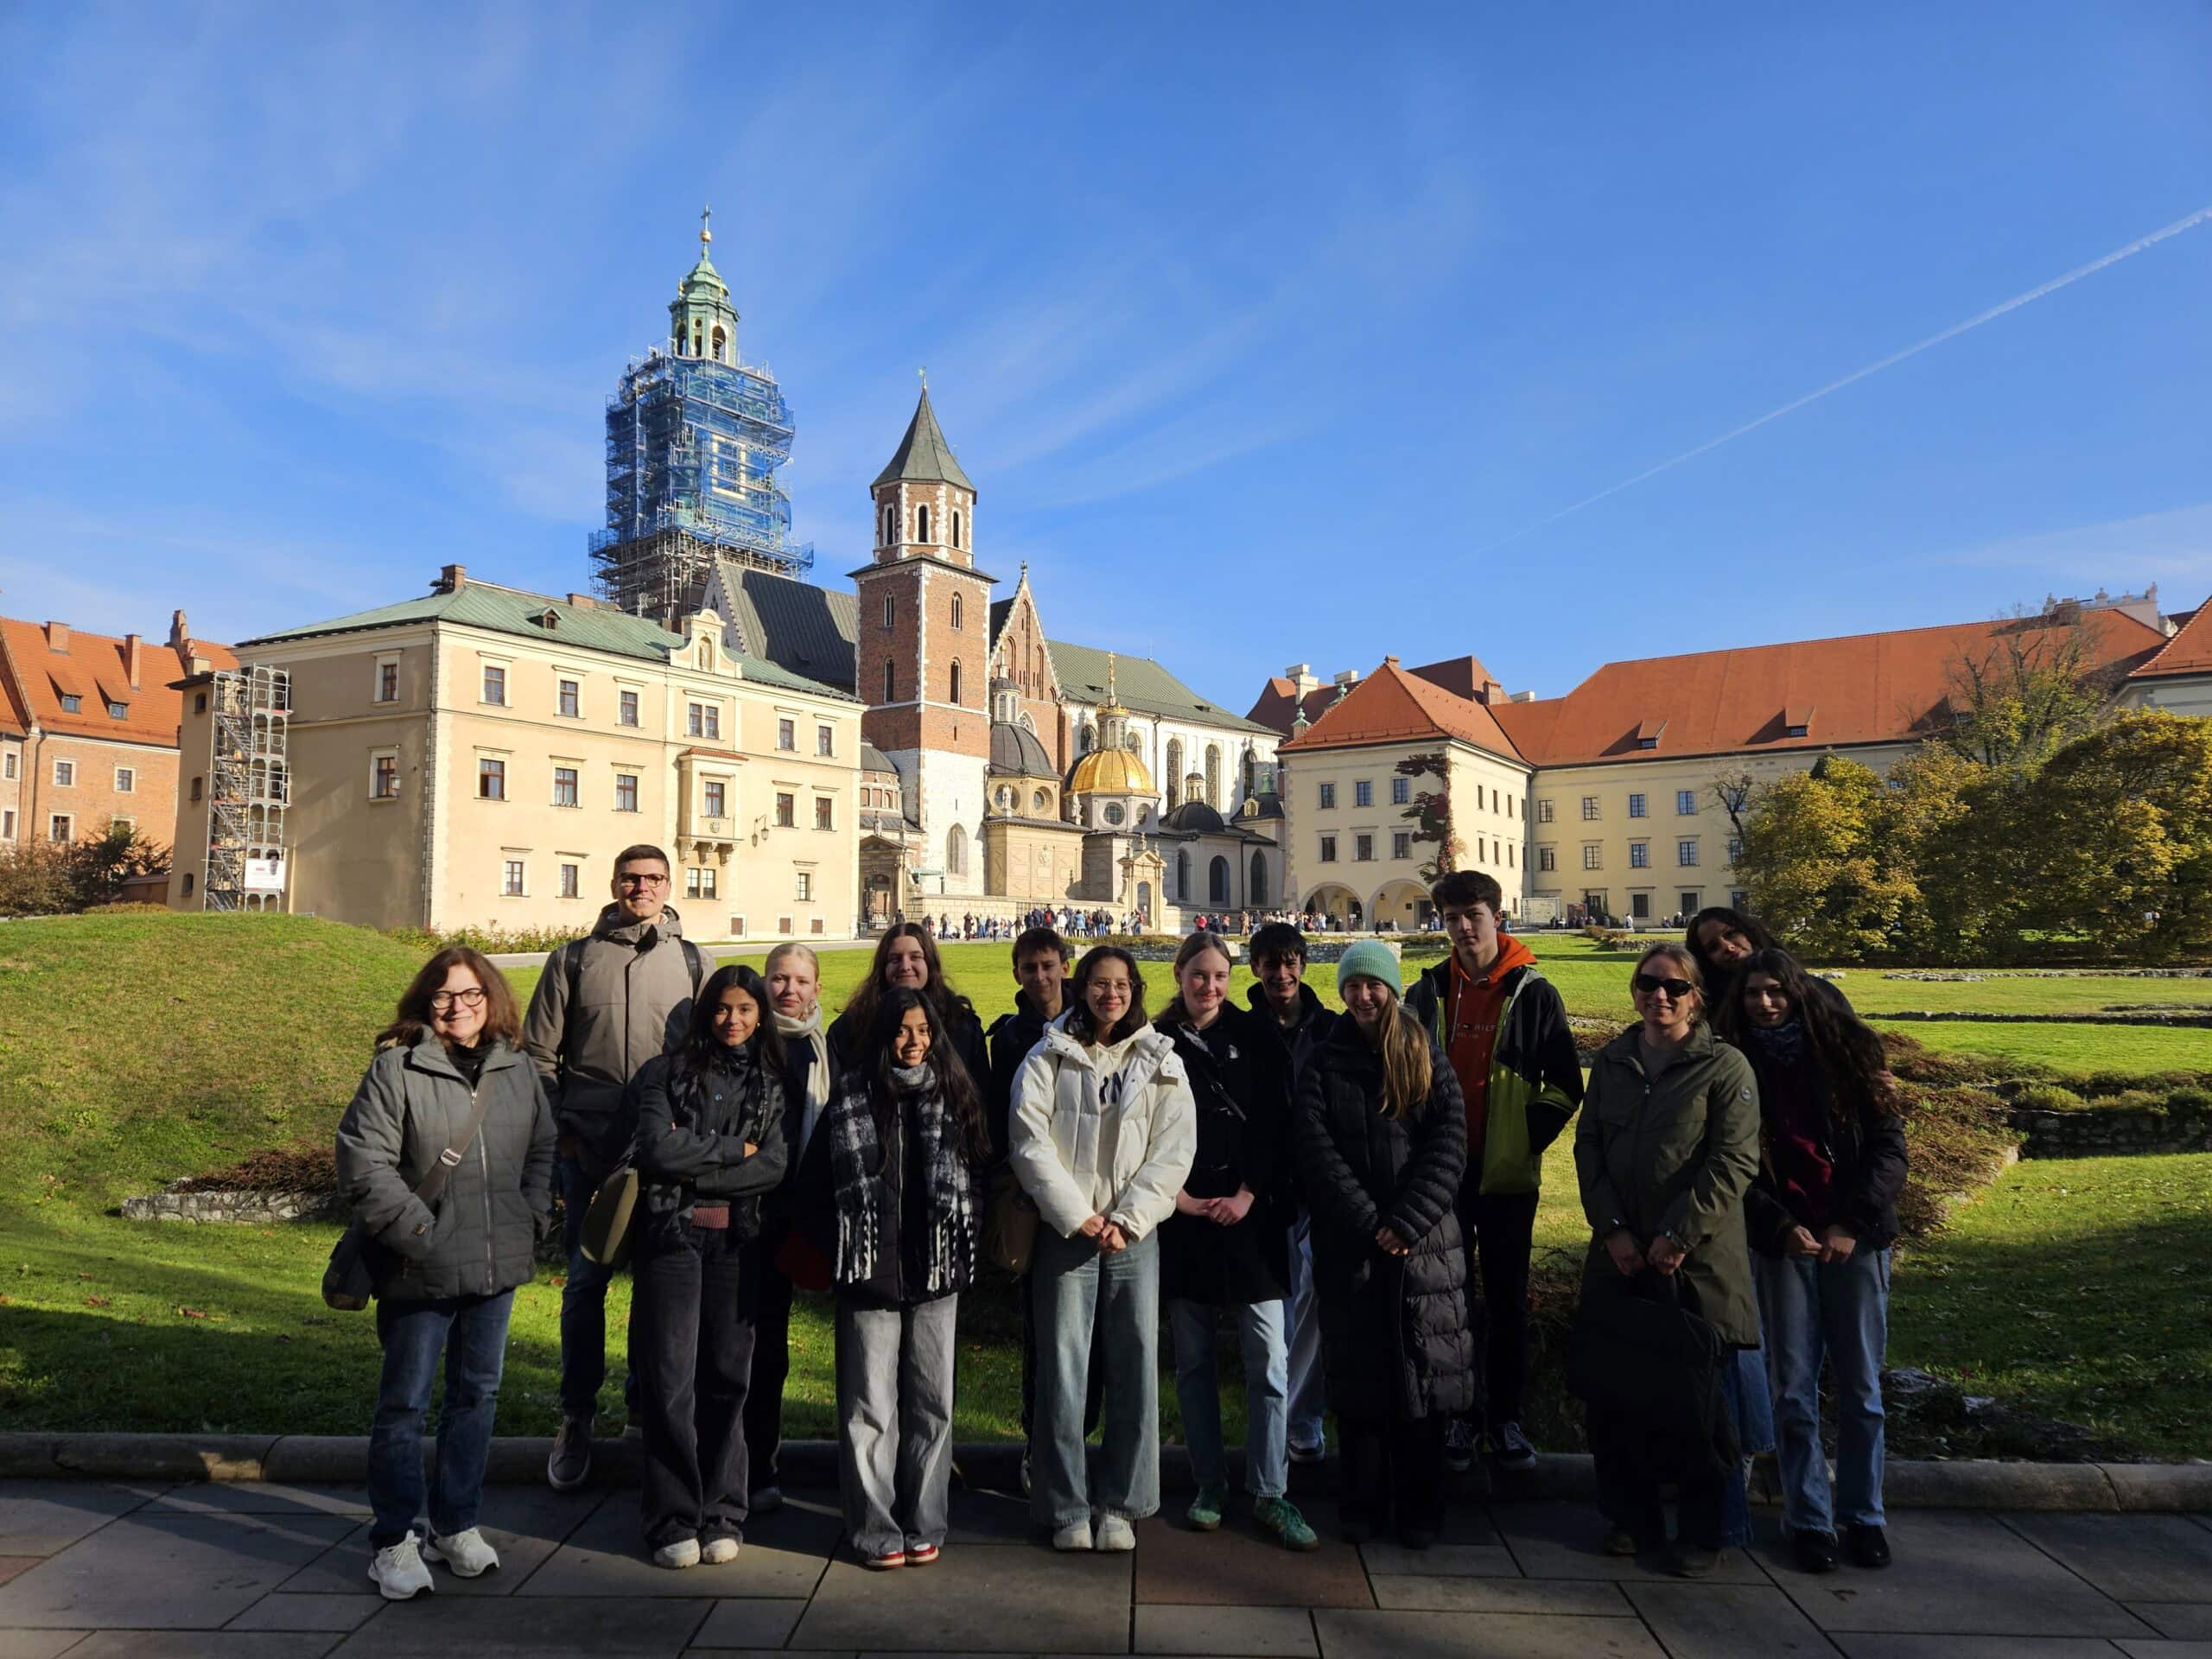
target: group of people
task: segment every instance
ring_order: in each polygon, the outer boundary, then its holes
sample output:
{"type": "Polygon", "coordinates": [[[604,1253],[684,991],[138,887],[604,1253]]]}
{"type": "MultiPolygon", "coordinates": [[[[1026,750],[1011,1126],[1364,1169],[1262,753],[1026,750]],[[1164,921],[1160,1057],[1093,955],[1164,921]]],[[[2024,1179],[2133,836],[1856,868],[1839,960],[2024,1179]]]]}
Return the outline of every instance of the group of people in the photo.
{"type": "Polygon", "coordinates": [[[957,920],[948,913],[923,918],[923,925],[931,928],[938,938],[966,941],[998,941],[1014,938],[1017,933],[1036,928],[1057,929],[1074,938],[1106,938],[1115,933],[1135,934],[1143,931],[1148,922],[1142,911],[1130,911],[1117,919],[1111,912],[1102,908],[1084,912],[1068,906],[1057,913],[1046,907],[1034,908],[1019,923],[1013,918],[963,912],[957,920]]]}
{"type": "MultiPolygon", "coordinates": [[[[340,1180],[374,1250],[383,1372],[372,1437],[372,1580],[395,1599],[431,1588],[430,1561],[471,1577],[499,1564],[477,1522],[509,1316],[559,1192],[569,1266],[561,1308],[561,1422],[546,1473],[563,1491],[588,1478],[607,1358],[605,1294],[626,1244],[634,1280],[624,1396],[644,1443],[644,1546],[668,1569],[734,1560],[749,1518],[775,1508],[794,1292],[831,1291],[842,1519],[858,1560],[876,1571],[929,1565],[946,1543],[958,1300],[992,1258],[1020,1274],[1024,1483],[1037,1526],[1060,1551],[1132,1549],[1135,1522],[1160,1508],[1159,1354],[1163,1301],[1198,1532],[1219,1529],[1231,1503],[1216,1355],[1224,1319],[1242,1351],[1247,1409],[1243,1482],[1256,1524],[1295,1551],[1320,1541],[1289,1494],[1291,1467],[1324,1456],[1325,1409],[1340,1438],[1342,1530],[1426,1549],[1442,1528],[1446,1474],[1485,1454],[1507,1475],[1535,1461],[1521,1425],[1529,1268],[1542,1154],[1584,1103],[1583,1073],[1559,995],[1502,923],[1497,883],[1476,871],[1446,874],[1433,893],[1453,950],[1408,986],[1390,946],[1359,940],[1337,962],[1338,1015],[1305,982],[1306,938],[1280,920],[1255,931],[1247,1004],[1230,1001],[1231,955],[1210,929],[1183,940],[1166,1007],[1154,1014],[1135,957],[1035,925],[1013,943],[1017,1007],[988,1030],[948,979],[928,925],[892,925],[847,1007],[825,1020],[814,952],[787,943],[753,968],[713,965],[682,933],[661,849],[637,845],[617,857],[613,897],[592,932],[549,956],[525,1016],[493,964],[466,947],[439,950],[410,983],[338,1132],[340,1180]],[[442,1357],[445,1396],[427,1481],[423,1428],[442,1357]]],[[[1639,960],[1631,990],[1641,1021],[1598,1057],[1574,1147],[1592,1240],[1585,1300],[1663,1282],[1740,1355],[1765,1346],[1797,1535],[1832,1535],[1817,1407],[1822,1355],[1835,1368],[1843,1427],[1841,1495],[1860,1560],[1880,1527],[1878,1356],[1902,1145],[1878,1043],[1743,917],[1639,960]]],[[[1682,1571],[1720,1547],[1742,1440],[1716,1422],[1694,1477],[1652,1459],[1647,1437],[1591,1406],[1609,1548],[1658,1547],[1658,1483],[1681,1486],[1682,1571]]]]}

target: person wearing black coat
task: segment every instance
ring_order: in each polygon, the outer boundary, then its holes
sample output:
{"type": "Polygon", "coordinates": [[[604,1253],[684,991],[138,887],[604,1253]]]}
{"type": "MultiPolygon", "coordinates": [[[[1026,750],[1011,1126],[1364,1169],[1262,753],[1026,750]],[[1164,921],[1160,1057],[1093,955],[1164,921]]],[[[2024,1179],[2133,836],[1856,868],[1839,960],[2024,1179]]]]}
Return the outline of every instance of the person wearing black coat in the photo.
{"type": "Polygon", "coordinates": [[[1174,959],[1178,994],[1155,1023],[1170,1038],[1188,1076],[1196,1112],[1196,1153],[1169,1219],[1160,1226],[1160,1293],[1166,1304],[1174,1350],[1182,1423],[1198,1490],[1187,1518],[1201,1532],[1218,1529],[1226,1503],[1226,1479],[1216,1363],[1218,1315],[1224,1306],[1235,1314],[1248,1395],[1245,1479],[1258,1523],[1293,1550],[1317,1548],[1319,1540],[1288,1498],[1287,1311],[1290,1209],[1285,1196],[1289,1077],[1281,1043],[1259,1020],[1226,1002],[1232,963],[1217,933],[1189,935],[1174,959]]]}
{"type": "Polygon", "coordinates": [[[642,1497],[644,1529],[655,1565],[675,1569],[735,1559],[750,1509],[745,1416],[754,1340],[755,1288],[743,1269],[747,1245],[760,1234],[761,1203],[782,1179],[786,1162],[782,1058],[765,984],[749,966],[720,968],[702,988],[682,1046],[645,1064],[626,1091],[637,1125],[633,1156],[641,1185],[633,1230],[632,1356],[638,1375],[645,1462],[642,1497]]]}
{"type": "Polygon", "coordinates": [[[879,1001],[891,990],[908,988],[928,996],[950,1046],[980,1096],[990,1077],[989,1053],[984,1029],[969,999],[957,992],[944,974],[935,939],[922,924],[906,923],[893,925],[879,939],[868,975],[827,1032],[827,1042],[840,1069],[849,1069],[860,1061],[879,1001]]]}
{"type": "Polygon", "coordinates": [[[1838,1566],[1837,1520],[1841,1520],[1853,1560],[1874,1567],[1890,1560],[1883,1502],[1885,1416],[1879,1379],[1885,1356],[1891,1245],[1899,1231],[1896,1205],[1907,1175],[1907,1147],[1879,1038],[1818,988],[1785,951],[1765,949],[1742,962],[1720,1023],[1752,1063],[1761,1105],[1760,1170],[1745,1198],[1745,1219],[1775,1411],[1786,1525],[1801,1564],[1818,1573],[1838,1566]],[[1819,1384],[1824,1358],[1836,1392],[1835,1487],[1832,1495],[1821,1437],[1819,1384]]]}
{"type": "Polygon", "coordinates": [[[1444,1433],[1451,1415],[1470,1409],[1475,1395],[1473,1342],[1466,1298],[1465,1256],[1453,1205],[1467,1157],[1465,1110],[1451,1066],[1400,1003],[1398,961],[1386,945],[1365,940],[1349,947],[1338,963],[1338,984],[1348,1009],[1298,1076],[1293,1116],[1293,1142],[1300,1182],[1310,1212],[1327,1391],[1343,1440],[1345,1535],[1363,1542],[1395,1512],[1399,1537],[1410,1548],[1427,1548],[1442,1526],[1444,1433]]]}

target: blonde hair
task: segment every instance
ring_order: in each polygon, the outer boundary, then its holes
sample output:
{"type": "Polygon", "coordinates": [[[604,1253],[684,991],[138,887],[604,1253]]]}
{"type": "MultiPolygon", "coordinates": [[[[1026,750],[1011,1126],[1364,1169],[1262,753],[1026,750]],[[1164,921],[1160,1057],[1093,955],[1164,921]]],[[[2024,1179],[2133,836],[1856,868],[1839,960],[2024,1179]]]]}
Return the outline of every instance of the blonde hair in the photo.
{"type": "Polygon", "coordinates": [[[1631,988],[1635,977],[1644,972],[1646,963],[1656,958],[1663,958],[1675,964],[1680,970],[1680,976],[1693,986],[1696,1000],[1692,1016],[1693,1023],[1705,1020],[1707,1014],[1703,981],[1704,976],[1695,955],[1683,944],[1669,940],[1655,944],[1638,957],[1631,972],[1631,988]]]}
{"type": "Polygon", "coordinates": [[[1400,1120],[1430,1095],[1433,1082],[1429,1036],[1418,1020],[1402,1007],[1398,996],[1385,982],[1377,981],[1389,995],[1381,1039],[1376,1045],[1383,1076],[1383,1113],[1392,1119],[1400,1120]]]}
{"type": "Polygon", "coordinates": [[[1179,977],[1182,969],[1198,957],[1209,951],[1218,954],[1233,971],[1234,959],[1226,943],[1211,931],[1200,931],[1187,936],[1179,948],[1173,961],[1172,971],[1178,985],[1177,992],[1154,1023],[1169,1029],[1189,1022],[1190,1015],[1180,992],[1179,977]]]}
{"type": "Polygon", "coordinates": [[[764,978],[774,970],[776,963],[785,957],[795,955],[804,957],[814,969],[818,982],[820,978],[820,964],[817,954],[810,946],[800,942],[791,941],[779,944],[767,954],[760,970],[764,978]]]}

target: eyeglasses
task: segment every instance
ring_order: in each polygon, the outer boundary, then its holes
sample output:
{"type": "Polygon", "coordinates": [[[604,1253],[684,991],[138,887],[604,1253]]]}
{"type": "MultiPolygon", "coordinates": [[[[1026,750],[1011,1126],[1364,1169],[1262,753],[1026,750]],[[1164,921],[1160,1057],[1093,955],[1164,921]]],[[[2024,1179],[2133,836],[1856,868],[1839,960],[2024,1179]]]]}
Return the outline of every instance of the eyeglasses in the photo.
{"type": "Polygon", "coordinates": [[[625,887],[648,887],[667,885],[671,878],[666,874],[639,874],[624,873],[616,877],[617,885],[625,887]]]}
{"type": "Polygon", "coordinates": [[[484,1003],[486,993],[480,988],[473,988],[449,993],[442,991],[432,994],[429,1002],[432,1012],[437,1014],[448,1013],[456,1007],[473,1008],[484,1003]]]}
{"type": "Polygon", "coordinates": [[[1643,973],[1634,975],[1632,984],[1635,992],[1648,995],[1663,993],[1670,998],[1679,1001],[1689,995],[1697,988],[1689,980],[1674,977],[1664,978],[1643,973]]]}

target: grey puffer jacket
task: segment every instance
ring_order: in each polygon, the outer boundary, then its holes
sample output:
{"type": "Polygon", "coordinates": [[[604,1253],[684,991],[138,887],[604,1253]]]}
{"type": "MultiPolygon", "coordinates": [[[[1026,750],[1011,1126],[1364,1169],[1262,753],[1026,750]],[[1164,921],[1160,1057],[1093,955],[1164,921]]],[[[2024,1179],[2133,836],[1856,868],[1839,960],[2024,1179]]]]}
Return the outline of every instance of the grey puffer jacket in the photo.
{"type": "MultiPolygon", "coordinates": [[[[601,1174],[619,1162],[631,1139],[635,1122],[625,1108],[625,1090],[645,1063],[683,1043],[697,983],[676,910],[666,907],[652,925],[631,921],[616,904],[607,905],[588,938],[563,944],[550,954],[533,994],[522,1033],[524,1046],[543,1078],[561,1134],[575,1136],[587,1163],[601,1174]]],[[[700,953],[698,980],[712,970],[713,963],[700,953]]]]}
{"type": "Polygon", "coordinates": [[[357,1219],[390,1253],[375,1289],[379,1298],[416,1300],[495,1294],[530,1281],[540,1219],[550,1211],[556,1132],[543,1088],[527,1056],[502,1042],[491,1046],[474,1091],[437,1037],[426,1032],[412,1046],[387,1046],[375,1056],[338,1128],[335,1161],[340,1190],[357,1219]],[[475,1095],[488,1096],[480,1128],[449,1177],[434,1213],[413,1192],[473,1115],[475,1095]]]}

